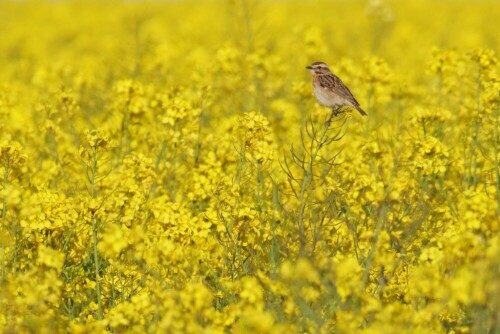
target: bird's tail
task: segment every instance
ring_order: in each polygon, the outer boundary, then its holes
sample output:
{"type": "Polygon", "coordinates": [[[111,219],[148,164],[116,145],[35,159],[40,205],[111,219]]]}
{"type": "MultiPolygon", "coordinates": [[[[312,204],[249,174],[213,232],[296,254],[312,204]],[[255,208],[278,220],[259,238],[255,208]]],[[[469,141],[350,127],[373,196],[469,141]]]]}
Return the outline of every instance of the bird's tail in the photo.
{"type": "Polygon", "coordinates": [[[356,107],[356,108],[362,116],[367,116],[367,114],[359,105],[357,106],[356,107]]]}

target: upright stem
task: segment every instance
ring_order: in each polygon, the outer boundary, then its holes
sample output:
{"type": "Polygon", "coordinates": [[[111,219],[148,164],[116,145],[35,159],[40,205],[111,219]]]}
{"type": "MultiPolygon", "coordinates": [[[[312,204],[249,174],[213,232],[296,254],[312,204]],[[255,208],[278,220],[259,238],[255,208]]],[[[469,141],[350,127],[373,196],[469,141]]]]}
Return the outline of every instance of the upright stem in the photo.
{"type": "MultiPolygon", "coordinates": [[[[6,223],[7,203],[7,190],[6,190],[8,183],[9,167],[9,161],[10,163],[9,157],[5,157],[4,176],[3,185],[4,197],[3,195],[2,217],[2,229],[6,231],[6,223]]],[[[6,278],[5,253],[5,242],[3,237],[2,240],[2,280],[3,282],[6,278]]]]}
{"type": "Polygon", "coordinates": [[[326,125],[323,132],[311,157],[302,182],[300,194],[299,199],[300,203],[299,212],[299,229],[300,247],[300,251],[299,253],[302,257],[305,253],[305,244],[306,240],[305,235],[304,216],[306,204],[306,192],[308,185],[312,182],[313,174],[313,166],[315,162],[317,156],[320,150],[324,143],[328,129],[328,125],[326,125]]]}
{"type": "Polygon", "coordinates": [[[120,143],[118,147],[118,159],[117,164],[119,164],[122,160],[122,152],[124,157],[127,154],[128,150],[129,141],[128,134],[128,127],[129,123],[130,113],[129,109],[130,101],[128,101],[125,106],[123,112],[123,116],[122,120],[121,129],[120,143]]]}
{"type": "Polygon", "coordinates": [[[369,277],[370,272],[373,264],[373,260],[375,256],[378,249],[380,236],[381,234],[382,228],[384,224],[385,218],[387,211],[387,207],[386,200],[385,198],[377,220],[377,224],[375,230],[374,240],[371,248],[367,257],[365,266],[365,270],[363,274],[362,283],[363,290],[365,289],[368,283],[369,277]]]}
{"type": "MultiPolygon", "coordinates": [[[[160,151],[156,159],[155,164],[155,173],[159,175],[159,168],[160,164],[164,157],[166,151],[167,145],[166,141],[164,140],[163,139],[161,146],[160,151]]],[[[150,192],[152,197],[156,197],[157,190],[158,184],[156,180],[155,181],[151,186],[151,190],[150,192]]]]}
{"type": "Polygon", "coordinates": [[[246,0],[242,0],[242,6],[243,8],[245,25],[247,38],[247,43],[248,51],[249,53],[253,51],[253,32],[251,24],[251,19],[248,6],[248,1],[246,0]]]}
{"type": "Polygon", "coordinates": [[[257,207],[259,212],[263,211],[265,206],[264,195],[263,185],[264,183],[264,176],[262,166],[262,162],[258,161],[257,164],[257,182],[256,193],[255,197],[256,207],[257,207]]]}
{"type": "Polygon", "coordinates": [[[438,75],[438,85],[439,103],[439,107],[442,107],[443,97],[443,75],[442,70],[439,70],[438,75]]]}
{"type": "MultiPolygon", "coordinates": [[[[477,157],[477,151],[479,144],[478,138],[479,134],[479,127],[480,125],[478,116],[477,118],[476,116],[474,126],[474,137],[472,141],[471,148],[472,151],[471,156],[472,162],[471,160],[472,166],[472,176],[474,188],[478,187],[477,186],[478,180],[477,172],[478,168],[477,157]]],[[[476,107],[476,113],[479,114],[481,105],[481,69],[478,63],[477,84],[476,107]]]]}
{"type": "MultiPolygon", "coordinates": [[[[100,273],[99,272],[100,268],[99,264],[98,247],[98,225],[95,216],[95,212],[92,212],[92,217],[93,243],[93,249],[95,272],[95,277],[97,294],[98,314],[98,318],[101,319],[103,318],[103,314],[101,298],[100,273]]],[[[97,155],[96,148],[93,148],[92,164],[91,181],[90,179],[91,191],[91,198],[94,199],[96,195],[95,182],[97,170],[97,155]]]]}
{"type": "Polygon", "coordinates": [[[173,157],[172,162],[172,170],[171,179],[172,185],[170,191],[171,196],[171,201],[174,202],[176,201],[177,185],[177,180],[176,176],[177,170],[177,160],[178,148],[176,143],[174,143],[173,157]]]}
{"type": "Polygon", "coordinates": [[[69,179],[64,167],[64,164],[59,153],[59,150],[57,141],[55,136],[54,133],[50,133],[49,136],[52,147],[52,151],[54,152],[54,157],[56,161],[59,166],[62,176],[68,187],[70,192],[74,195],[74,190],[71,186],[69,179]]]}
{"type": "Polygon", "coordinates": [[[499,138],[500,140],[499,131],[499,119],[500,107],[498,107],[497,110],[496,116],[496,120],[494,125],[495,137],[494,151],[495,159],[496,182],[497,192],[497,212],[500,216],[500,174],[499,167],[500,169],[499,162],[498,152],[499,150],[499,138]]]}

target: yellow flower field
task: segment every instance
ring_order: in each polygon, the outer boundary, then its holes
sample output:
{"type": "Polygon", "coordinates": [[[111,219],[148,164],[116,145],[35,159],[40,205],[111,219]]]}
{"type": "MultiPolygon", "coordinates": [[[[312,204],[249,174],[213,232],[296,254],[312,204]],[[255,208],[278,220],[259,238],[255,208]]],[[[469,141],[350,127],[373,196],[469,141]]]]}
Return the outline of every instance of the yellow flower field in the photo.
{"type": "Polygon", "coordinates": [[[500,2],[408,0],[320,1],[197,0],[189,1],[0,1],[0,232],[1,250],[0,329],[7,333],[500,333],[500,82],[498,56],[500,49],[500,2]],[[324,125],[331,111],[319,105],[312,93],[310,72],[304,66],[323,60],[346,83],[369,116],[362,118],[356,110],[346,109],[328,126],[324,125]]]}

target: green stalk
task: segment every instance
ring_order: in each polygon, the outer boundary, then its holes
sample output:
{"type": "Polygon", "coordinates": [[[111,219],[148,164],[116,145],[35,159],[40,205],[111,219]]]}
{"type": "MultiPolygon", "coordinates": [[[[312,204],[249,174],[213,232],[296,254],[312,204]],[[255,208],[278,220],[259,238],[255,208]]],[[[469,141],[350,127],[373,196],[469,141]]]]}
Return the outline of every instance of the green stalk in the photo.
{"type": "MultiPolygon", "coordinates": [[[[471,147],[473,151],[471,155],[473,167],[472,168],[472,174],[474,188],[476,188],[478,181],[477,171],[478,167],[477,158],[477,149],[479,145],[478,137],[479,135],[479,121],[476,116],[474,127],[474,136],[471,147]]],[[[480,66],[478,63],[477,83],[476,108],[478,114],[481,106],[481,71],[480,66]]]]}
{"type": "Polygon", "coordinates": [[[248,1],[246,0],[242,0],[242,4],[244,15],[244,19],[246,32],[247,42],[248,51],[249,53],[253,52],[253,31],[251,23],[251,19],[248,6],[248,1]]]}
{"type": "Polygon", "coordinates": [[[264,183],[264,176],[262,168],[262,164],[259,160],[257,163],[257,184],[255,202],[259,212],[263,211],[265,206],[264,193],[263,187],[264,183]]]}
{"type": "Polygon", "coordinates": [[[500,137],[499,132],[499,119],[500,107],[497,108],[495,127],[494,125],[495,131],[495,142],[494,146],[495,162],[496,179],[497,195],[497,212],[500,216],[500,182],[499,159],[498,155],[499,147],[499,141],[500,137]]]}
{"type": "Polygon", "coordinates": [[[442,107],[443,103],[443,75],[442,70],[439,70],[438,75],[438,89],[439,103],[439,107],[442,107]]]}
{"type": "MultiPolygon", "coordinates": [[[[160,163],[163,159],[166,151],[167,145],[166,141],[164,140],[163,139],[161,146],[160,151],[156,159],[155,164],[155,174],[158,175],[159,173],[159,167],[160,163]]],[[[158,182],[155,180],[151,187],[151,191],[150,191],[152,198],[156,197],[157,192],[158,182]]]]}
{"type": "MultiPolygon", "coordinates": [[[[98,243],[98,226],[97,222],[95,218],[95,212],[92,212],[92,216],[93,242],[93,249],[95,272],[95,277],[97,294],[98,314],[98,318],[101,319],[103,318],[103,314],[101,296],[101,291],[99,269],[100,271],[98,251],[97,247],[98,243]]],[[[94,199],[96,195],[95,182],[97,170],[97,155],[96,148],[93,148],[92,164],[91,185],[91,198],[94,199]]]]}
{"type": "Polygon", "coordinates": [[[60,156],[58,148],[58,144],[56,140],[54,133],[50,133],[49,135],[52,146],[52,150],[54,153],[55,159],[59,167],[62,174],[63,178],[67,185],[71,194],[74,195],[75,191],[74,190],[71,186],[68,175],[67,174],[64,167],[64,164],[60,156]]]}
{"type": "Polygon", "coordinates": [[[171,201],[174,202],[176,201],[177,183],[176,177],[177,171],[177,158],[178,150],[177,145],[175,142],[174,147],[172,163],[172,176],[171,180],[172,184],[172,188],[170,189],[171,195],[171,201]]]}
{"type": "MultiPolygon", "coordinates": [[[[241,254],[238,243],[232,232],[232,229],[234,225],[234,215],[232,215],[231,222],[230,224],[226,223],[225,225],[227,234],[231,241],[233,245],[234,249],[232,253],[231,266],[231,278],[234,282],[235,279],[236,261],[240,260],[242,268],[245,269],[241,260],[241,254]]],[[[238,165],[237,173],[236,177],[236,181],[238,185],[239,193],[240,196],[235,196],[234,204],[234,208],[237,208],[239,205],[240,197],[242,195],[241,190],[241,181],[245,163],[246,159],[245,155],[246,153],[246,149],[245,145],[242,145],[242,150],[240,154],[240,161],[238,165]]]]}
{"type": "MultiPolygon", "coordinates": [[[[10,159],[7,156],[5,159],[3,187],[4,193],[3,199],[2,216],[2,228],[5,232],[6,228],[6,223],[7,203],[7,191],[6,189],[8,184],[9,166],[10,159]]],[[[3,237],[2,240],[2,280],[5,281],[6,277],[5,254],[5,242],[3,237]]]]}
{"type": "Polygon", "coordinates": [[[199,116],[198,117],[198,123],[197,138],[195,146],[194,161],[194,166],[197,167],[198,165],[201,153],[201,138],[202,120],[203,108],[199,116]]]}
{"type": "Polygon", "coordinates": [[[378,249],[380,236],[386,217],[386,212],[387,214],[388,207],[386,203],[386,199],[384,199],[380,213],[378,217],[377,224],[375,230],[375,238],[374,240],[366,261],[365,270],[363,274],[362,283],[362,288],[364,292],[364,290],[368,284],[369,276],[373,263],[374,258],[378,249]]]}
{"type": "Polygon", "coordinates": [[[121,133],[120,140],[118,148],[118,159],[117,164],[121,163],[122,160],[124,156],[128,153],[129,139],[128,130],[130,114],[129,107],[130,103],[130,99],[126,104],[123,111],[123,115],[121,127],[121,133]],[[123,152],[123,157],[122,155],[123,152]]]}
{"type": "Polygon", "coordinates": [[[278,184],[273,181],[272,207],[273,208],[272,213],[272,220],[271,224],[272,230],[271,229],[272,235],[272,240],[271,247],[270,260],[272,267],[273,272],[275,272],[278,266],[279,260],[279,244],[277,240],[276,227],[275,211],[282,211],[279,195],[279,188],[278,184]]]}
{"type": "Polygon", "coordinates": [[[299,211],[299,230],[300,248],[299,255],[302,256],[305,254],[305,244],[306,240],[305,236],[304,215],[307,202],[305,199],[308,186],[313,180],[313,166],[315,162],[317,156],[325,141],[328,128],[327,124],[318,142],[314,152],[311,156],[309,163],[302,181],[301,189],[299,199],[300,204],[299,211]]]}

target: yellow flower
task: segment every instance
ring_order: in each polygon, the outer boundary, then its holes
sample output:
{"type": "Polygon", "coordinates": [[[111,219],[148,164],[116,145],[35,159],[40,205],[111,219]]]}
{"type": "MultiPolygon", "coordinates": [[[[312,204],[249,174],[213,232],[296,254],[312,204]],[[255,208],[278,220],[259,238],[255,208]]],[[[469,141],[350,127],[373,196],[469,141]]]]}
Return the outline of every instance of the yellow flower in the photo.
{"type": "Polygon", "coordinates": [[[27,155],[23,153],[23,148],[18,141],[5,141],[0,144],[0,171],[3,179],[4,176],[10,177],[15,172],[20,171],[21,167],[26,163],[27,159],[27,155]]]}
{"type": "Polygon", "coordinates": [[[361,286],[362,278],[362,269],[356,259],[352,257],[343,258],[335,259],[334,266],[336,281],[336,287],[338,292],[342,299],[342,300],[346,300],[347,297],[353,294],[357,294],[358,290],[361,286]]]}
{"type": "Polygon", "coordinates": [[[127,236],[130,232],[128,230],[125,226],[121,226],[111,223],[106,226],[103,236],[102,240],[99,242],[98,247],[99,251],[105,256],[113,259],[118,257],[122,251],[128,247],[129,243],[127,236]]]}
{"type": "Polygon", "coordinates": [[[255,278],[251,277],[244,277],[241,282],[241,292],[238,294],[243,302],[250,305],[259,305],[263,300],[263,290],[259,283],[255,278]]]}
{"type": "Polygon", "coordinates": [[[282,278],[286,280],[300,280],[311,283],[316,284],[320,284],[320,277],[318,272],[313,266],[310,261],[304,258],[300,258],[294,263],[288,261],[284,262],[281,267],[280,273],[282,278]]]}
{"type": "Polygon", "coordinates": [[[53,268],[58,272],[60,272],[64,264],[65,254],[51,248],[47,247],[41,244],[38,248],[38,256],[37,260],[39,265],[44,265],[49,268],[53,268]]]}
{"type": "Polygon", "coordinates": [[[252,160],[262,163],[273,158],[274,155],[273,150],[273,139],[269,122],[262,114],[254,112],[245,113],[240,120],[237,135],[242,144],[243,153],[247,154],[252,160]]]}

